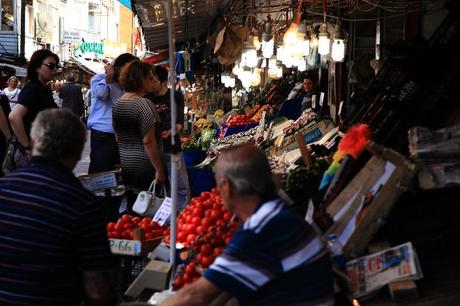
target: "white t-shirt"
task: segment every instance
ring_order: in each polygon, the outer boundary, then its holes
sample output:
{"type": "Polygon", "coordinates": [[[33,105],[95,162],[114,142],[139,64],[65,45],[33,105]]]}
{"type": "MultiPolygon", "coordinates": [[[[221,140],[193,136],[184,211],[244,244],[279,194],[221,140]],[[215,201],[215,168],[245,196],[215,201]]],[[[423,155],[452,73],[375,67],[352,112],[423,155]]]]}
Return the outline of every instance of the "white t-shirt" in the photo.
{"type": "Polygon", "coordinates": [[[16,105],[20,91],[22,91],[18,88],[14,88],[16,89],[10,90],[7,86],[3,91],[4,94],[6,95],[10,102],[10,106],[12,110],[15,105],[16,105]]]}

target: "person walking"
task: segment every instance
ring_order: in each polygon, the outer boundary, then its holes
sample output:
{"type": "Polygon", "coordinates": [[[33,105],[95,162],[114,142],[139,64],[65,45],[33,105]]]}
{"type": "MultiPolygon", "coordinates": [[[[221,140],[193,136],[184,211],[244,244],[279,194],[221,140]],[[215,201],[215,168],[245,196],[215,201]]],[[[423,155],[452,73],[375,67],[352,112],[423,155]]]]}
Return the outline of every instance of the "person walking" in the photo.
{"type": "Polygon", "coordinates": [[[87,123],[87,127],[91,130],[90,153],[90,163],[88,172],[93,173],[113,170],[114,166],[120,163],[120,159],[116,140],[112,123],[112,112],[113,106],[122,95],[123,91],[118,82],[120,72],[124,65],[138,58],[129,53],[125,53],[118,56],[112,63],[105,66],[105,73],[98,74],[93,77],[91,81],[91,108],[87,123]]]}
{"type": "Polygon", "coordinates": [[[17,167],[23,166],[28,163],[31,151],[30,132],[32,123],[38,113],[46,109],[59,107],[54,103],[53,94],[47,84],[54,79],[57,73],[59,66],[59,57],[54,53],[46,49],[42,49],[34,52],[31,57],[27,70],[27,77],[29,81],[24,87],[19,94],[18,100],[16,105],[9,115],[9,119],[12,130],[23,150],[18,150],[17,155],[15,158],[17,167]]]}
{"type": "Polygon", "coordinates": [[[184,160],[179,136],[183,128],[184,122],[184,97],[180,91],[175,91],[175,100],[177,113],[176,120],[176,125],[175,146],[171,146],[171,118],[170,109],[171,105],[170,94],[170,90],[168,87],[168,70],[160,66],[154,66],[153,71],[155,80],[153,92],[145,96],[153,102],[160,116],[160,134],[163,141],[163,157],[167,166],[169,179],[171,182],[171,154],[176,154],[178,166],[178,210],[182,210],[189,201],[191,193],[185,164],[184,160]]]}
{"type": "Polygon", "coordinates": [[[67,110],[57,109],[49,109],[39,113],[33,123],[31,129],[32,158],[29,165],[8,174],[0,179],[0,246],[0,305],[59,306],[84,305],[105,305],[109,306],[116,305],[118,293],[115,289],[113,272],[115,267],[115,262],[110,250],[100,200],[84,188],[73,174],[72,170],[80,159],[86,138],[86,130],[79,118],[67,110]]]}
{"type": "Polygon", "coordinates": [[[82,91],[82,87],[76,83],[75,74],[71,73],[67,75],[66,80],[67,82],[63,85],[61,87],[59,92],[59,96],[62,100],[62,107],[69,109],[76,115],[81,118],[83,117],[84,113],[84,104],[82,91]]]}
{"type": "MultiPolygon", "coordinates": [[[[164,184],[165,180],[164,170],[161,158],[161,149],[159,143],[158,130],[157,126],[159,119],[155,106],[146,98],[144,98],[145,94],[152,91],[155,79],[150,64],[135,60],[128,64],[122,71],[120,77],[120,84],[125,92],[118,100],[113,109],[113,124],[115,132],[117,136],[121,160],[122,174],[125,185],[131,189],[139,191],[146,190],[154,179],[159,184],[164,184]]],[[[129,208],[134,204],[135,194],[131,194],[128,199],[129,208]]]]}
{"type": "Polygon", "coordinates": [[[4,90],[3,88],[3,92],[9,100],[11,110],[12,109],[13,109],[17,102],[19,95],[20,91],[21,91],[19,87],[19,81],[17,77],[16,76],[12,76],[8,79],[7,84],[8,85],[4,90]]]}

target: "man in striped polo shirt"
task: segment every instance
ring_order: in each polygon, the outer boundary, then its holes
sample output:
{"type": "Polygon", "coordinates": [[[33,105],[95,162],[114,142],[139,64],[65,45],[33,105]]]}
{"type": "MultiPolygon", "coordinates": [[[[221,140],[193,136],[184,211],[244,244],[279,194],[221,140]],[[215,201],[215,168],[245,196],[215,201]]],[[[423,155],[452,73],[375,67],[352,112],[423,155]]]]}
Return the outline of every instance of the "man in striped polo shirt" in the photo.
{"type": "Polygon", "coordinates": [[[189,305],[192,300],[194,305],[224,305],[226,300],[232,297],[237,299],[240,306],[275,305],[291,306],[296,305],[333,305],[333,284],[330,260],[323,242],[306,221],[283,204],[276,194],[268,162],[264,153],[252,145],[241,145],[220,153],[216,167],[216,181],[226,208],[233,212],[241,219],[242,223],[222,255],[218,257],[201,278],[191,285],[185,287],[164,303],[164,305],[189,305]]]}
{"type": "Polygon", "coordinates": [[[67,110],[52,109],[40,112],[33,123],[31,131],[32,156],[30,164],[0,179],[0,305],[30,305],[63,306],[80,305],[83,300],[87,300],[87,305],[116,305],[116,296],[111,281],[111,274],[114,267],[100,204],[92,194],[83,188],[71,171],[80,158],[86,137],[86,131],[79,118],[67,110]]]}

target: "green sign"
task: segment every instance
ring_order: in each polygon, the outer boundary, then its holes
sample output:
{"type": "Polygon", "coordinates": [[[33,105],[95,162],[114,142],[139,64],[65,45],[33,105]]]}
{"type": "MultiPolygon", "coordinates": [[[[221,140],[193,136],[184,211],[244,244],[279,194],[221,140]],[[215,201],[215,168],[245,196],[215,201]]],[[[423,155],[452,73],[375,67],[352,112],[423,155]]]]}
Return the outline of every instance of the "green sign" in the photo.
{"type": "Polygon", "coordinates": [[[87,42],[83,42],[82,44],[81,42],[80,48],[82,52],[82,53],[86,53],[90,52],[100,54],[104,54],[103,45],[103,43],[87,42]]]}

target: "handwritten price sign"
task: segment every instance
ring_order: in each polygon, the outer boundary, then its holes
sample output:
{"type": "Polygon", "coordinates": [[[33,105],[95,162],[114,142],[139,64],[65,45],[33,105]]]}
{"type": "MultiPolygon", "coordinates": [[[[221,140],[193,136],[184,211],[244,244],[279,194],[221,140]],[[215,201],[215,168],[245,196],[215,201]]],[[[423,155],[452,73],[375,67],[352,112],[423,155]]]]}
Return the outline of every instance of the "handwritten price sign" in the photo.
{"type": "Polygon", "coordinates": [[[133,240],[113,239],[109,239],[110,243],[111,252],[114,254],[129,255],[133,255],[135,256],[140,254],[141,252],[141,242],[137,240],[133,240]]]}

